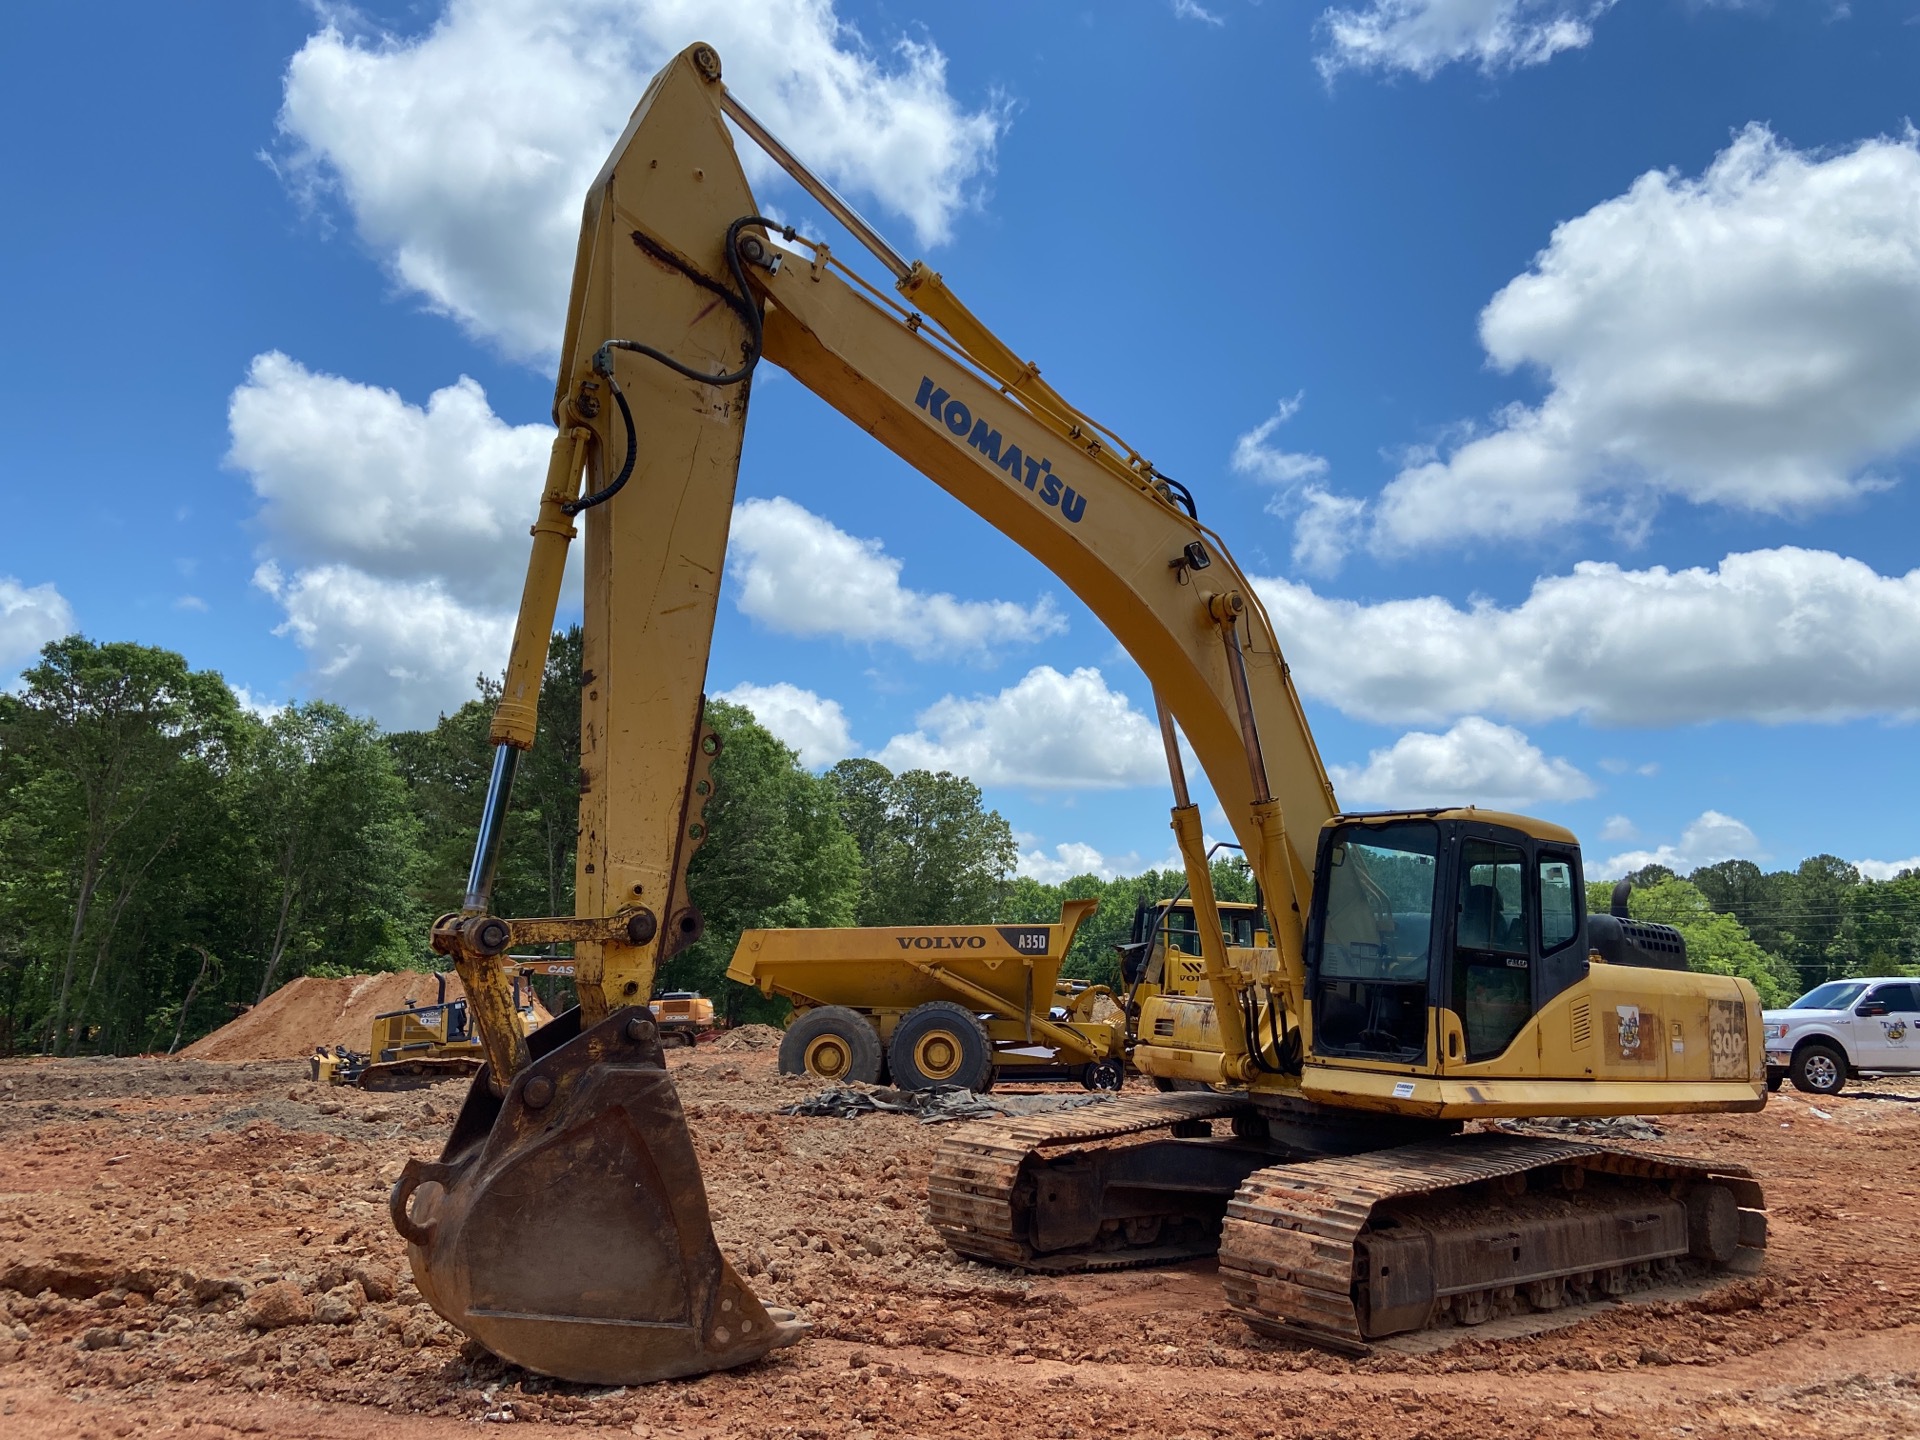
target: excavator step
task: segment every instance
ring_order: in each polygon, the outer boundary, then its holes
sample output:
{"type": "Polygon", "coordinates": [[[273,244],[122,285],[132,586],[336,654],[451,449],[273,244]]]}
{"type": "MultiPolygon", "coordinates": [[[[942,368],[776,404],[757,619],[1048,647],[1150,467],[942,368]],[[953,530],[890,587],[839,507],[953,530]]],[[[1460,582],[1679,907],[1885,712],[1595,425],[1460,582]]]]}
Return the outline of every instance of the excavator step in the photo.
{"type": "Polygon", "coordinates": [[[1621,1294],[1660,1270],[1688,1260],[1726,1266],[1765,1247],[1765,1216],[1760,1188],[1743,1167],[1703,1165],[1686,1159],[1506,1135],[1473,1135],[1353,1156],[1273,1166],[1249,1177],[1229,1204],[1218,1255],[1229,1305],[1255,1329],[1358,1353],[1376,1338],[1449,1320],[1471,1325],[1511,1309],[1552,1309],[1590,1294],[1621,1294]]]}

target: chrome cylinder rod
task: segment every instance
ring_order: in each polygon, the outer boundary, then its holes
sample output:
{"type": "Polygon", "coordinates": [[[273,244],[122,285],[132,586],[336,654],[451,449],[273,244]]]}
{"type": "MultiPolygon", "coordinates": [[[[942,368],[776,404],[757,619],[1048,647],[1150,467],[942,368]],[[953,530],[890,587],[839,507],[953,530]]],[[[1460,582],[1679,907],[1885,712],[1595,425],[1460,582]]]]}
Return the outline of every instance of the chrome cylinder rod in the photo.
{"type": "Polygon", "coordinates": [[[466,911],[486,911],[499,860],[507,809],[521,751],[508,743],[496,747],[463,907],[466,911]]]}
{"type": "Polygon", "coordinates": [[[905,278],[911,270],[911,264],[891,247],[867,221],[825,181],[812,172],[727,89],[721,86],[721,103],[724,113],[731,119],[837,221],[878,258],[893,274],[896,280],[905,278]]]}
{"type": "Polygon", "coordinates": [[[1155,691],[1154,697],[1162,739],[1165,750],[1176,807],[1184,809],[1191,804],[1188,785],[1173,718],[1169,709],[1155,691]]]}
{"type": "Polygon", "coordinates": [[[1234,696],[1256,804],[1267,804],[1272,798],[1248,682],[1244,656],[1237,631],[1237,625],[1227,623],[1222,628],[1228,660],[1229,677],[1234,696]]]}

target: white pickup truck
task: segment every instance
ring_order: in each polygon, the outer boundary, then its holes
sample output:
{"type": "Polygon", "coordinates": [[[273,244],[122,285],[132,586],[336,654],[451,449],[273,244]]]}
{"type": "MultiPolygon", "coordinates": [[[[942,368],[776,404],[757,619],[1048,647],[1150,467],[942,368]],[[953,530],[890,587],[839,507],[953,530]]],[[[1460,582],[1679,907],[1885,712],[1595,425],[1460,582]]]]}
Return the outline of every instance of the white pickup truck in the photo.
{"type": "Polygon", "coordinates": [[[1769,1089],[1775,1089],[1789,1076],[1798,1090],[1827,1097],[1839,1093],[1849,1077],[1867,1073],[1920,1072],[1920,980],[1899,977],[1828,981],[1801,997],[1786,1009],[1766,1011],[1763,1016],[1769,1089]]]}

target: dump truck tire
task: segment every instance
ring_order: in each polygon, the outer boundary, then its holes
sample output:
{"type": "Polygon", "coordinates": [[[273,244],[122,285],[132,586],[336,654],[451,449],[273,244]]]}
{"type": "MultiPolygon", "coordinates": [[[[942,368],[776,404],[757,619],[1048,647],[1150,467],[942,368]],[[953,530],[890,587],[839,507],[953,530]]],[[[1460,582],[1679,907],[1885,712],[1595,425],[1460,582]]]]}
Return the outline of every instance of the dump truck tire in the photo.
{"type": "Polygon", "coordinates": [[[792,1022],[779,1046],[779,1071],[785,1074],[806,1074],[830,1083],[857,1082],[870,1084],[878,1082],[882,1062],[881,1041],[871,1022],[857,1011],[841,1006],[824,1006],[806,1011],[792,1022]]]}
{"type": "Polygon", "coordinates": [[[942,1085],[960,1085],[973,1092],[987,1089],[993,1074],[993,1049],[986,1030],[974,1014],[955,1001],[928,1001],[909,1012],[896,1026],[888,1054],[893,1083],[900,1089],[913,1090],[942,1085]]]}

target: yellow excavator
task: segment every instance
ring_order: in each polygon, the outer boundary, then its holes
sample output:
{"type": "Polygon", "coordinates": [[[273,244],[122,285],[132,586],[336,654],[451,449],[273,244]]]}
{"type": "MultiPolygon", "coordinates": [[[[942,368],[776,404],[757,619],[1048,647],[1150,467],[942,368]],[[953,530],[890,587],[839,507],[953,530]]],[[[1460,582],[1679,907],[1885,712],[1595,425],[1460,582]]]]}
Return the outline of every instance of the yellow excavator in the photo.
{"type": "Polygon", "coordinates": [[[957,1252],[1040,1271],[1137,1264],[1218,1248],[1229,1303],[1254,1325],[1354,1349],[1395,1331],[1620,1292],[1675,1268],[1751,1261],[1766,1236],[1760,1187],[1743,1171],[1549,1136],[1464,1130],[1467,1121],[1757,1110],[1766,1098],[1759,1000],[1745,981],[1688,972],[1675,932],[1586,912],[1580,849],[1559,826],[1471,807],[1373,815],[1340,813],[1261,599],[1181,485],[1068,401],[973,316],[932,270],[902,258],[727,91],[714,49],[696,44],[654,77],[587,196],[556,387],[554,442],[513,646],[491,735],[497,746],[464,907],[436,921],[432,944],[458,966],[488,1056],[438,1162],[409,1162],[390,1199],[420,1290],[440,1313],[506,1360],[571,1381],[621,1385],[739,1365],[802,1336],[800,1319],[763,1306],[716,1248],[696,1155],[647,1004],[656,968],[703,933],[686,866],[704,837],[718,738],[702,721],[704,683],[754,367],[773,362],[1045,565],[1100,617],[1152,682],[1205,985],[1143,1001],[1134,1065],[1177,1091],[955,1135],[930,1180],[931,1218],[957,1252]],[[488,901],[516,760],[528,746],[569,540],[586,526],[580,826],[574,916],[496,917],[488,901]],[[1229,947],[1175,728],[1189,741],[1260,888],[1267,942],[1229,947]],[[894,280],[891,293],[757,209],[728,123],[785,169],[894,280]],[[523,1037],[499,958],[518,944],[570,943],[580,1006],[523,1037]]]}

